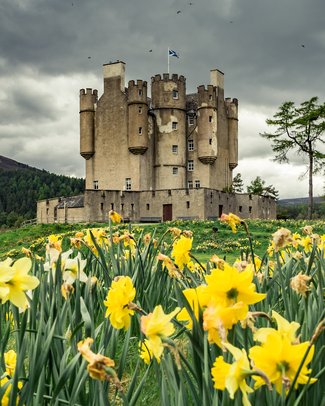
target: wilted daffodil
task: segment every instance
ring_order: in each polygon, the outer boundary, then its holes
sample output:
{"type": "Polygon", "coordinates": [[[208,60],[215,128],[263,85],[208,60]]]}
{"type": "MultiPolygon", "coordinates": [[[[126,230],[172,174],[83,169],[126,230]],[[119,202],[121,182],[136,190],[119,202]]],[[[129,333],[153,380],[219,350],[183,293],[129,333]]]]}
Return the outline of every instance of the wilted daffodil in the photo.
{"type": "Polygon", "coordinates": [[[241,224],[242,220],[236,215],[232,213],[228,213],[230,214],[228,215],[224,213],[223,212],[221,216],[219,221],[228,223],[231,228],[233,233],[236,233],[237,231],[237,225],[241,224]]]}
{"type": "Polygon", "coordinates": [[[211,370],[212,378],[214,382],[214,387],[217,389],[223,390],[227,389],[232,400],[237,390],[240,389],[242,393],[243,406],[250,406],[251,404],[248,399],[248,393],[252,393],[253,389],[249,387],[245,379],[252,374],[246,352],[244,349],[241,350],[228,343],[222,343],[232,355],[235,361],[232,365],[224,361],[222,356],[217,357],[211,370]]]}
{"type": "Polygon", "coordinates": [[[26,295],[26,291],[34,289],[39,285],[39,281],[37,277],[28,275],[32,265],[31,258],[25,257],[20,259],[19,259],[11,265],[12,261],[9,257],[6,261],[0,262],[0,300],[4,303],[8,300],[12,302],[16,306],[24,309],[28,306],[28,301],[26,295]]]}
{"type": "Polygon", "coordinates": [[[309,285],[311,279],[313,279],[309,276],[300,272],[299,274],[292,278],[291,277],[290,283],[290,287],[297,293],[305,297],[308,291],[309,292],[310,291],[310,287],[309,285]]]}
{"type": "Polygon", "coordinates": [[[131,319],[131,315],[134,315],[134,310],[130,309],[129,305],[134,299],[136,294],[136,290],[133,285],[131,278],[128,276],[119,276],[113,281],[107,295],[106,299],[104,303],[107,308],[105,316],[110,318],[110,321],[113,327],[117,329],[128,329],[131,319]]]}
{"type": "Polygon", "coordinates": [[[184,237],[186,236],[181,235],[180,238],[175,241],[173,245],[173,249],[171,255],[174,259],[175,264],[177,265],[180,270],[183,270],[185,265],[189,263],[191,259],[189,254],[192,248],[192,238],[184,237]]]}
{"type": "Polygon", "coordinates": [[[101,354],[96,354],[90,349],[90,345],[95,341],[89,337],[84,340],[79,342],[77,345],[78,350],[86,361],[88,362],[87,371],[88,369],[89,374],[93,379],[102,380],[109,380],[113,379],[116,382],[117,378],[115,371],[111,368],[115,366],[115,361],[101,354]]]}
{"type": "MultiPolygon", "coordinates": [[[[264,342],[259,346],[252,347],[249,351],[249,355],[255,368],[264,372],[272,384],[274,384],[278,393],[282,394],[283,388],[287,393],[297,373],[306,351],[309,346],[309,342],[304,342],[300,344],[293,344],[287,335],[283,335],[276,330],[268,333],[264,342]]],[[[308,377],[312,370],[307,367],[313,358],[314,350],[314,346],[312,346],[305,360],[297,378],[294,389],[300,384],[314,383],[317,379],[308,377]]],[[[254,387],[257,388],[266,383],[261,377],[254,377],[256,382],[254,387]]]]}
{"type": "Polygon", "coordinates": [[[163,351],[163,344],[162,340],[172,335],[174,331],[174,327],[171,320],[181,309],[177,308],[169,314],[165,314],[161,305],[159,305],[154,308],[153,312],[145,316],[141,316],[141,329],[148,339],[149,343],[149,347],[152,352],[153,356],[159,361],[163,351]]]}

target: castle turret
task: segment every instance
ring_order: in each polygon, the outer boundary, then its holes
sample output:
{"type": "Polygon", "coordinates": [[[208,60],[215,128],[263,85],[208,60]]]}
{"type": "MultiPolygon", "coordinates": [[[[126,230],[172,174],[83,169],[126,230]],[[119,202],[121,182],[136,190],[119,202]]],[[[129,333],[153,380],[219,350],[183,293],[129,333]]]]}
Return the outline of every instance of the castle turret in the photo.
{"type": "Polygon", "coordinates": [[[138,80],[136,84],[133,80],[128,83],[128,124],[129,122],[128,131],[128,148],[131,153],[136,154],[144,154],[148,148],[148,113],[147,90],[147,81],[138,80]]]}
{"type": "Polygon", "coordinates": [[[152,109],[155,116],[156,128],[155,180],[156,179],[156,189],[173,189],[185,187],[186,171],[186,95],[185,80],[184,76],[163,74],[163,77],[157,75],[152,78],[152,109]]]}
{"type": "Polygon", "coordinates": [[[232,171],[238,164],[238,100],[236,99],[231,100],[230,98],[225,100],[227,108],[228,124],[228,131],[229,153],[229,167],[232,171]]]}
{"type": "Polygon", "coordinates": [[[93,90],[89,88],[85,89],[81,89],[80,92],[80,154],[87,160],[91,158],[94,154],[94,137],[95,115],[95,106],[97,102],[97,90],[93,90]]]}
{"type": "Polygon", "coordinates": [[[213,164],[217,158],[218,147],[217,144],[217,111],[216,90],[213,85],[209,85],[206,90],[204,86],[198,86],[198,98],[197,121],[198,159],[205,164],[213,164]]]}

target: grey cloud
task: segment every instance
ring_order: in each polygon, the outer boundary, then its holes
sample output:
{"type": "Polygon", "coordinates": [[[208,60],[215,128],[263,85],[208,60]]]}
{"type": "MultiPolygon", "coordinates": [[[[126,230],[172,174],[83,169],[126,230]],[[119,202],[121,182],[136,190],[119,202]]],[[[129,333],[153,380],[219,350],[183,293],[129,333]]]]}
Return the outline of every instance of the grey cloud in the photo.
{"type": "MultiPolygon", "coordinates": [[[[126,79],[142,79],[150,82],[151,75],[167,72],[167,47],[180,51],[181,59],[170,59],[170,71],[186,76],[188,92],[195,91],[198,85],[209,83],[209,69],[218,68],[225,73],[225,95],[239,98],[240,158],[245,164],[255,159],[272,157],[270,145],[258,135],[265,130],[265,119],[272,116],[283,101],[292,100],[298,103],[317,95],[321,98],[325,93],[325,35],[324,24],[325,4],[323,0],[194,0],[192,7],[184,0],[97,0],[93,2],[86,0],[2,0],[0,4],[0,131],[1,153],[14,159],[59,173],[83,173],[84,163],[78,154],[78,89],[84,87],[95,87],[102,91],[102,64],[118,59],[126,62],[126,79]],[[51,155],[46,154],[54,139],[56,143],[51,155]]],[[[301,165],[300,157],[292,161],[292,167],[301,165]]]]}

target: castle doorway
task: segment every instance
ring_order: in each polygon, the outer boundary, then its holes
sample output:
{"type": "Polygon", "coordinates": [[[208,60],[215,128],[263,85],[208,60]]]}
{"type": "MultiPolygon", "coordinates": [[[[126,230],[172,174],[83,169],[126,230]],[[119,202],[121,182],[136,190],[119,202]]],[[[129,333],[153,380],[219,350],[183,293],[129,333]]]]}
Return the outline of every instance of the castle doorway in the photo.
{"type": "Polygon", "coordinates": [[[163,221],[171,221],[172,219],[172,204],[164,204],[163,207],[163,221]]]}

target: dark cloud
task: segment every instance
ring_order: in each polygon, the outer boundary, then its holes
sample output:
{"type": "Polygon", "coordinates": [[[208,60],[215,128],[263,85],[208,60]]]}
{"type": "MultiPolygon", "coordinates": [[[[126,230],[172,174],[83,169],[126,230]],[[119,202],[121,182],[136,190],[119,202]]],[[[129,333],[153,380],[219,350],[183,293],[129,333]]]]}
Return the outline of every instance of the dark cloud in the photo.
{"type": "Polygon", "coordinates": [[[167,72],[167,48],[176,49],[182,57],[170,59],[170,71],[186,76],[188,92],[195,91],[198,85],[209,83],[209,69],[218,68],[225,73],[225,96],[238,97],[240,109],[240,156],[242,160],[272,156],[270,145],[258,135],[265,130],[265,119],[272,116],[283,101],[292,100],[298,104],[316,95],[322,97],[325,93],[325,35],[324,22],[325,4],[323,0],[201,0],[190,5],[186,0],[98,0],[91,2],[87,0],[2,0],[0,4],[0,132],[1,154],[60,173],[83,173],[84,163],[78,155],[78,89],[84,87],[95,87],[102,90],[102,64],[119,59],[126,62],[126,79],[142,79],[150,82],[151,75],[167,72]],[[49,147],[54,140],[56,148],[49,147]]]}

